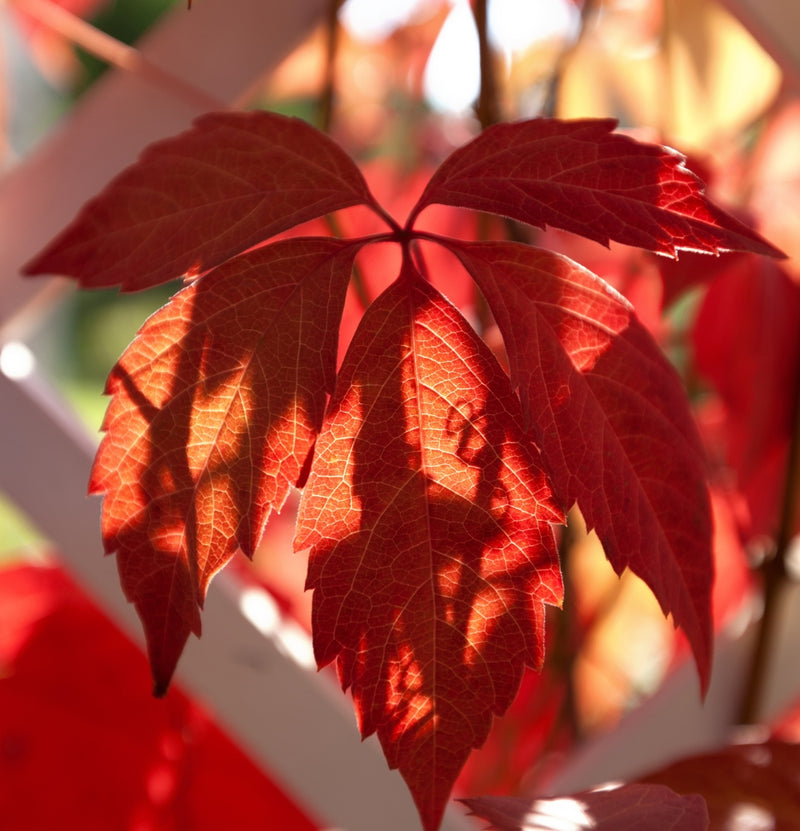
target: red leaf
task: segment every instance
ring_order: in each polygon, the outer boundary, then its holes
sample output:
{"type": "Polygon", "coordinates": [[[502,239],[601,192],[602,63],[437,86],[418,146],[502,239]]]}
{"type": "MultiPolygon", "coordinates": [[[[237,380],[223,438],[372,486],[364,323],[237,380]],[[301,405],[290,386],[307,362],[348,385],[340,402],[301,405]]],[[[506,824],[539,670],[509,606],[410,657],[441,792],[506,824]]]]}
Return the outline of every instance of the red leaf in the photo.
{"type": "Polygon", "coordinates": [[[688,290],[697,286],[707,284],[728,272],[740,268],[755,258],[748,253],[737,253],[713,259],[701,254],[685,253],[679,259],[673,260],[662,257],[654,257],[663,285],[663,303],[666,308],[688,290]]]}
{"type": "Polygon", "coordinates": [[[327,394],[334,382],[339,319],[357,245],[336,240],[301,238],[277,243],[239,257],[180,291],[167,306],[151,317],[111,373],[107,389],[113,396],[103,428],[107,431],[93,469],[89,490],[106,494],[103,506],[103,534],[106,551],[116,551],[124,590],[144,621],[156,688],[164,691],[187,637],[200,631],[199,611],[209,581],[239,547],[251,556],[271,510],[280,510],[290,487],[296,483],[322,420],[327,394]]]}
{"type": "MultiPolygon", "coordinates": [[[[555,627],[551,625],[547,631],[548,641],[548,658],[541,670],[525,669],[518,693],[502,719],[495,720],[485,743],[468,758],[456,784],[456,790],[462,794],[476,793],[498,795],[518,793],[535,781],[542,781],[553,768],[558,769],[575,744],[572,727],[563,716],[567,699],[569,682],[564,673],[558,657],[553,655],[552,648],[555,627]]],[[[566,616],[571,613],[569,609],[565,609],[566,616]]]]}
{"type": "Polygon", "coordinates": [[[186,275],[199,275],[241,252],[293,226],[335,210],[362,203],[374,204],[360,170],[338,145],[302,121],[265,112],[209,114],[197,120],[191,130],[148,147],[136,163],[121,173],[102,193],[86,204],[76,219],[25,268],[28,274],[51,273],[74,276],[86,287],[120,286],[125,290],[141,289],[186,275]]]}
{"type": "Polygon", "coordinates": [[[510,797],[486,797],[460,800],[476,815],[490,822],[497,831],[550,831],[557,828],[572,831],[680,831],[706,831],[710,825],[704,799],[696,795],[682,796],[661,785],[626,784],[614,789],[585,792],[565,797],[530,799],[510,797]]]}
{"type": "Polygon", "coordinates": [[[713,579],[710,508],[702,450],[681,382],[647,331],[637,321],[628,304],[595,275],[563,256],[514,243],[449,243],[483,291],[500,327],[509,357],[513,387],[518,388],[526,421],[540,449],[562,506],[569,507],[576,499],[589,528],[595,529],[617,574],[628,567],[648,583],[665,613],[670,613],[689,637],[704,689],[710,672],[712,628],[710,596],[713,579]]]}
{"type": "Polygon", "coordinates": [[[776,264],[751,258],[742,258],[731,263],[731,268],[711,283],[698,312],[692,335],[698,372],[713,385],[724,405],[726,416],[722,452],[750,509],[748,536],[776,534],[792,434],[794,430],[800,377],[800,287],[776,264]]]}
{"type": "MultiPolygon", "coordinates": [[[[186,133],[152,147],[98,197],[28,269],[74,274],[85,286],[118,285],[135,290],[185,274],[199,278],[147,323],[112,373],[105,437],[92,474],[91,491],[105,492],[103,531],[106,550],[117,551],[123,586],[144,620],[157,691],[164,690],[188,635],[200,630],[200,612],[209,579],[240,548],[251,556],[271,511],[280,509],[292,485],[304,485],[296,546],[312,546],[307,586],[313,589],[314,645],[320,664],[336,661],[342,685],[352,688],[362,733],[377,732],[389,761],[406,778],[428,831],[438,827],[449,791],[471,749],[485,741],[492,719],[510,705],[525,665],[541,666],[545,603],[561,603],[562,587],[551,524],[561,521],[550,487],[566,507],[577,501],[618,573],[628,566],[643,578],[689,637],[704,687],[708,680],[711,645],[710,513],[699,441],[678,378],[628,305],[598,278],[561,256],[508,243],[463,243],[412,226],[421,211],[436,203],[499,213],[533,224],[559,226],[607,244],[611,238],[664,253],[740,248],[778,256],[780,252],[709,202],[677,153],[612,134],[612,121],[532,121],[493,127],[441,165],[402,229],[376,204],[355,164],[327,138],[301,122],[265,113],[207,115],[186,133]],[[460,276],[448,259],[455,254],[484,291],[506,342],[513,382],[457,311],[410,264],[432,241],[444,246],[433,262],[460,276]],[[354,258],[366,242],[400,243],[402,274],[366,311],[344,360],[323,430],[323,410],[335,377],[341,313],[354,258]],[[348,242],[295,236],[263,247],[265,240],[332,211],[354,206],[386,231],[359,224],[360,238],[348,242]]],[[[361,264],[385,263],[386,245],[361,264]]],[[[373,274],[361,287],[383,289],[373,274]]]]}
{"type": "Polygon", "coordinates": [[[301,501],[296,547],[312,546],[307,587],[313,589],[314,648],[320,666],[336,659],[343,688],[352,688],[362,734],[378,733],[390,766],[399,768],[415,799],[426,829],[437,829],[450,789],[470,750],[484,742],[493,716],[506,710],[517,690],[524,665],[539,666],[543,658],[544,603],[560,604],[563,591],[551,523],[561,522],[535,450],[523,436],[518,403],[494,358],[456,310],[407,264],[398,280],[369,307],[348,351],[315,453],[312,472],[301,501]]]}
{"type": "Polygon", "coordinates": [[[642,778],[642,782],[663,784],[681,793],[701,794],[707,803],[711,831],[726,831],[733,828],[771,829],[771,831],[795,831],[800,825],[800,745],[772,740],[760,743],[734,745],[713,753],[698,755],[677,761],[665,768],[642,778]]]}
{"type": "Polygon", "coordinates": [[[671,255],[682,249],[716,253],[728,250],[745,250],[778,257],[783,255],[749,228],[714,205],[703,194],[702,182],[684,166],[684,157],[669,148],[637,142],[629,137],[614,133],[615,120],[575,120],[535,119],[516,123],[495,125],[455,152],[438,168],[409,219],[409,225],[426,206],[439,203],[499,214],[539,227],[549,225],[576,233],[607,245],[612,240],[671,255]]]}
{"type": "Polygon", "coordinates": [[[314,831],[317,827],[178,687],[164,700],[154,700],[140,680],[147,666],[143,655],[92,603],[61,569],[24,565],[0,568],[0,810],[3,831],[39,831],[50,828],[86,831],[120,831],[127,829],[213,831],[229,827],[242,831],[270,828],[314,831]],[[47,782],[48,798],[42,798],[42,783],[47,782]]]}

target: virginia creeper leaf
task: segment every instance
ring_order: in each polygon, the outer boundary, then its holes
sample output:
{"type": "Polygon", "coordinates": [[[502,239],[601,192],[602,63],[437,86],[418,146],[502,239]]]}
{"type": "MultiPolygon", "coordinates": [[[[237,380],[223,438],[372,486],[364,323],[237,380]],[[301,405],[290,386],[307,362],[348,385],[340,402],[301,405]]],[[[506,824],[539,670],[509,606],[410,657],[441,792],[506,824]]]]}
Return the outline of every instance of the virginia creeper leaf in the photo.
{"type": "Polygon", "coordinates": [[[238,547],[251,557],[271,511],[280,509],[291,486],[295,484],[323,419],[326,396],[335,379],[338,325],[357,245],[330,239],[297,238],[273,244],[236,258],[183,289],[146,323],[110,374],[107,391],[113,396],[104,423],[105,434],[91,475],[90,492],[103,493],[103,534],[106,551],[116,551],[123,588],[143,619],[156,689],[165,690],[189,633],[200,633],[199,613],[210,577],[228,561],[238,547]]]}
{"type": "Polygon", "coordinates": [[[344,359],[300,506],[296,547],[311,546],[307,587],[313,589],[314,648],[320,666],[335,660],[343,688],[352,688],[362,734],[377,732],[390,766],[399,768],[414,797],[426,830],[437,829],[450,789],[469,752],[485,740],[493,715],[505,712],[517,690],[524,665],[540,666],[543,658],[543,603],[561,604],[562,587],[552,525],[564,519],[555,507],[537,453],[522,431],[519,404],[495,358],[455,309],[406,263],[399,279],[370,305],[344,359]]]}
{"type": "Polygon", "coordinates": [[[408,221],[409,225],[426,206],[439,203],[499,214],[539,227],[548,225],[570,231],[604,244],[612,240],[674,256],[680,249],[716,253],[729,250],[745,250],[773,256],[783,255],[751,229],[717,207],[704,196],[701,181],[685,167],[683,155],[665,147],[642,143],[612,131],[617,122],[607,119],[566,121],[554,119],[534,119],[522,122],[494,125],[451,155],[436,171],[408,221]]]}
{"type": "Polygon", "coordinates": [[[562,507],[577,502],[589,528],[595,529],[617,574],[629,567],[650,586],[665,613],[671,613],[690,641],[704,689],[710,673],[712,628],[710,598],[713,576],[710,503],[707,491],[703,452],[682,384],[651,336],[636,319],[629,305],[600,278],[560,254],[513,243],[451,243],[451,248],[481,288],[501,330],[509,358],[512,383],[519,391],[526,422],[540,448],[562,507]]]}
{"type": "Polygon", "coordinates": [[[698,795],[680,795],[662,785],[626,784],[613,789],[589,791],[568,796],[533,799],[491,796],[461,800],[474,814],[490,822],[492,827],[498,831],[552,831],[557,828],[566,831],[662,831],[706,831],[709,827],[709,817],[703,798],[698,795]]]}
{"type": "Polygon", "coordinates": [[[492,212],[538,226],[552,225],[607,244],[611,239],[666,254],[740,249],[778,256],[777,249],[707,200],[680,154],[612,133],[614,122],[537,120],[491,127],[439,167],[401,230],[375,202],[358,168],[334,142],[301,121],[261,112],[206,115],[184,134],[154,145],[84,208],[76,220],[27,267],[30,273],[66,273],[85,285],[140,289],[184,275],[198,278],[148,321],[112,372],[108,387],[112,397],[89,489],[104,493],[103,532],[106,551],[117,551],[123,586],[144,621],[157,692],[165,689],[187,637],[200,631],[199,613],[210,577],[240,548],[251,556],[271,512],[281,508],[291,485],[304,485],[295,547],[311,546],[307,587],[313,589],[314,645],[319,664],[335,661],[343,687],[352,688],[361,732],[378,734],[389,763],[402,771],[428,831],[438,827],[450,789],[471,749],[485,741],[493,715],[505,712],[516,692],[524,666],[541,667],[545,603],[560,604],[562,587],[551,524],[564,520],[556,505],[578,504],[618,573],[628,566],[643,578],[688,637],[705,687],[710,668],[710,513],[701,450],[679,379],[628,305],[599,278],[562,256],[510,243],[464,243],[412,227],[422,210],[436,204],[492,212]],[[413,237],[442,244],[456,255],[481,288],[498,322],[510,361],[511,381],[465,320],[410,264],[413,237]],[[366,242],[399,242],[404,260],[400,275],[366,311],[336,378],[337,342],[344,299],[355,255],[366,242]],[[387,227],[384,234],[359,225],[360,239],[345,241],[299,237],[262,246],[269,238],[333,211],[363,204],[387,227]],[[323,423],[324,405],[335,381],[335,393],[323,423]]]}
{"type": "Polygon", "coordinates": [[[189,131],[149,146],[137,162],[126,169],[82,209],[78,217],[26,267],[27,274],[50,273],[74,276],[86,287],[120,286],[125,290],[140,290],[184,275],[197,276],[274,235],[307,220],[359,203],[374,203],[359,169],[337,144],[302,121],[266,112],[208,114],[198,119],[189,131]]]}

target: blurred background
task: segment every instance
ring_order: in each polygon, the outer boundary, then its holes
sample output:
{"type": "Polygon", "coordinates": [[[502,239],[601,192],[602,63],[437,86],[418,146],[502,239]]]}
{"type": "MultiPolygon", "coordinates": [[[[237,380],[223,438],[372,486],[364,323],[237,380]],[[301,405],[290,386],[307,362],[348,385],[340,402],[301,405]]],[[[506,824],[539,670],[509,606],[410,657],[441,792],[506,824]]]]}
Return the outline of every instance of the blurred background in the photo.
{"type": "MultiPolygon", "coordinates": [[[[712,258],[687,254],[675,262],[613,244],[610,250],[560,231],[531,231],[531,242],[566,253],[625,293],[684,378],[707,448],[716,525],[714,614],[718,632],[759,619],[770,591],[783,603],[797,567],[796,457],[800,366],[800,99],[800,28],[794,0],[764,4],[702,0],[499,0],[471,5],[467,0],[348,0],[342,3],[310,3],[302,38],[262,77],[254,77],[232,104],[238,108],[262,107],[304,118],[326,130],[358,160],[380,201],[401,220],[437,163],[494,119],[609,116],[638,138],[670,145],[685,154],[713,198],[787,252],[788,260],[771,264],[746,255],[712,258]],[[474,13],[485,10],[493,91],[487,103],[474,13]],[[779,559],[778,578],[766,565],[779,559]]],[[[230,804],[244,805],[237,827],[321,828],[325,824],[260,782],[262,775],[216,727],[212,713],[178,692],[166,711],[149,700],[145,664],[59,564],[54,546],[7,493],[0,504],[0,783],[0,828],[39,828],[56,816],[61,828],[199,829],[230,820],[230,804]],[[99,664],[116,682],[96,679],[117,710],[132,714],[149,741],[104,747],[104,723],[90,726],[101,750],[86,759],[100,782],[107,759],[128,770],[124,792],[59,795],[51,816],[42,805],[31,811],[43,782],[65,778],[53,748],[35,758],[37,743],[57,734],[63,747],[85,735],[95,690],[75,667],[99,664]],[[199,799],[223,771],[234,792],[210,806],[199,799]],[[38,735],[19,713],[27,707],[43,732],[38,735]],[[72,698],[68,706],[52,692],[62,684],[72,698]]],[[[617,727],[620,719],[652,695],[686,656],[686,648],[646,587],[633,575],[615,576],[595,539],[574,516],[563,544],[568,608],[552,616],[547,667],[542,674],[529,673],[508,716],[497,722],[485,747],[472,756],[460,783],[463,793],[527,794],[548,787],[579,747],[617,727]]],[[[191,11],[166,0],[8,0],[1,11],[0,150],[6,177],[39,153],[103,82],[110,60],[130,69],[124,45],[135,45],[171,14],[203,15],[203,0],[195,0],[191,11]]],[[[60,283],[12,309],[0,323],[3,371],[11,378],[33,354],[41,372],[96,441],[105,406],[105,376],[148,315],[168,299],[176,284],[121,297],[116,291],[75,292],[60,283]]],[[[254,563],[238,558],[239,576],[267,588],[283,613],[307,629],[310,599],[303,591],[305,560],[291,553],[293,514],[289,508],[271,522],[254,563]]],[[[447,274],[441,283],[492,345],[500,342],[467,278],[447,274]]],[[[734,723],[760,722],[778,706],[766,690],[751,689],[735,707],[734,723]]],[[[436,228],[456,235],[476,232],[458,216],[435,216],[436,228]]],[[[385,263],[364,261],[367,286],[374,294],[383,283],[385,263]]],[[[766,642],[791,629],[784,612],[766,642]]],[[[742,673],[769,676],[768,663],[742,673]]],[[[781,728],[792,735],[791,718],[781,728]]]]}

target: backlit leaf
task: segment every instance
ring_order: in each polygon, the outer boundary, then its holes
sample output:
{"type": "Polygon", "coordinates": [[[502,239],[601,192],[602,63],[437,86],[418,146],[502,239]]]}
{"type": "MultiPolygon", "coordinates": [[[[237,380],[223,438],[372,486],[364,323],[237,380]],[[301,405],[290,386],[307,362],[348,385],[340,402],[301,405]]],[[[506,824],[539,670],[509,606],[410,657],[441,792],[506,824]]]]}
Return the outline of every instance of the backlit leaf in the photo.
{"type": "Polygon", "coordinates": [[[156,689],[164,691],[189,633],[200,633],[199,613],[209,580],[239,548],[251,556],[271,511],[280,509],[290,488],[297,481],[322,420],[327,392],[333,388],[339,319],[357,245],[333,240],[301,238],[273,244],[237,258],[182,290],[146,323],[110,375],[107,391],[113,396],[104,425],[106,432],[93,469],[89,490],[103,494],[103,534],[106,551],[116,551],[123,587],[144,621],[156,689]]]}
{"type": "Polygon", "coordinates": [[[143,289],[181,276],[201,274],[249,248],[300,223],[335,210],[361,203],[372,204],[372,197],[358,168],[337,144],[302,121],[264,112],[216,113],[201,117],[189,131],[150,146],[137,162],[124,171],[82,209],[78,217],[25,268],[29,274],[49,273],[73,276],[86,287],[120,286],[125,290],[143,289]]]}
{"type": "Polygon", "coordinates": [[[710,672],[712,624],[709,599],[713,580],[710,509],[702,448],[680,380],[646,330],[637,321],[629,305],[603,281],[569,259],[547,251],[511,243],[452,243],[451,247],[483,291],[500,327],[509,357],[512,383],[519,391],[527,425],[540,447],[555,490],[565,509],[577,501],[589,529],[595,529],[617,574],[628,567],[648,583],[665,613],[670,613],[691,642],[704,689],[710,672]]]}
{"type": "Polygon", "coordinates": [[[534,119],[523,122],[494,125],[451,155],[433,175],[409,222],[428,205],[439,203],[499,214],[539,227],[554,226],[605,244],[612,240],[674,256],[680,249],[716,253],[729,250],[745,250],[776,257],[782,254],[745,225],[720,209],[704,196],[701,181],[684,166],[684,157],[668,148],[639,142],[612,131],[617,123],[612,120],[578,120],[534,119]]]}
{"type": "MultiPolygon", "coordinates": [[[[470,751],[485,742],[493,717],[509,708],[525,666],[539,668],[544,657],[544,604],[561,604],[563,591],[552,525],[576,502],[618,574],[628,567],[642,578],[688,637],[705,688],[711,664],[711,525],[702,449],[679,378],[626,301],[595,275],[563,256],[510,242],[461,242],[460,237],[492,238],[505,224],[452,207],[497,214],[537,226],[555,226],[605,244],[612,240],[673,256],[684,250],[714,253],[737,249],[779,257],[780,251],[710,202],[678,153],[613,133],[614,122],[539,120],[497,125],[451,155],[435,173],[402,228],[376,203],[355,163],[331,140],[299,120],[260,112],[207,114],[185,133],[151,147],[100,194],[27,270],[74,275],[82,285],[140,289],[183,276],[195,280],[147,322],[109,377],[111,402],[89,488],[104,495],[103,532],[106,550],[117,552],[123,587],[144,620],[156,688],[163,692],[189,633],[201,631],[199,613],[210,578],[239,549],[252,556],[270,514],[280,509],[293,485],[303,488],[295,547],[308,547],[315,652],[320,665],[335,662],[344,688],[351,688],[362,733],[377,733],[390,765],[401,769],[428,831],[438,828],[449,792],[470,751]],[[510,379],[488,347],[440,291],[457,300],[498,341],[494,315],[510,362],[510,379]],[[309,222],[346,208],[335,220],[344,240],[309,236],[309,222]],[[349,288],[355,256],[367,247],[349,288]]],[[[416,176],[405,175],[391,207],[407,211],[416,176]]]]}
{"type": "Polygon", "coordinates": [[[400,278],[370,306],[345,358],[301,502],[296,547],[312,546],[307,586],[313,589],[314,648],[320,666],[335,660],[343,687],[352,689],[362,734],[377,732],[390,766],[399,768],[411,790],[427,830],[437,829],[449,791],[470,750],[485,741],[493,715],[505,712],[517,690],[524,665],[539,666],[543,658],[544,603],[559,604],[563,593],[552,525],[561,521],[536,452],[523,435],[518,402],[495,359],[455,309],[407,264],[400,278]]]}

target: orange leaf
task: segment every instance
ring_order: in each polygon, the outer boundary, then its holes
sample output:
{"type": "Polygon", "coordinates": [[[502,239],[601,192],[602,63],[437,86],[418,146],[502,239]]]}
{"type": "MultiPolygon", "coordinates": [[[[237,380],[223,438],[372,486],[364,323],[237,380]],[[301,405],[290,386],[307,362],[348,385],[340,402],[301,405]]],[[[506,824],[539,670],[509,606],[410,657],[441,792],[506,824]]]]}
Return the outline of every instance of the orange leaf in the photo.
{"type": "Polygon", "coordinates": [[[552,524],[561,522],[535,448],[523,436],[518,402],[496,360],[455,309],[406,262],[400,277],[368,309],[348,351],[316,450],[311,474],[301,501],[296,547],[312,546],[307,587],[314,589],[313,614],[315,652],[320,665],[336,660],[343,688],[352,687],[362,734],[378,733],[390,766],[399,768],[414,796],[426,829],[437,829],[450,789],[470,750],[485,741],[493,715],[505,712],[518,688],[524,664],[540,667],[543,657],[544,603],[561,604],[562,588],[552,524]]]}
{"type": "Polygon", "coordinates": [[[685,167],[685,157],[670,148],[643,143],[612,131],[617,122],[605,119],[565,121],[539,118],[517,123],[495,125],[455,152],[435,171],[408,224],[428,205],[440,203],[500,214],[541,228],[547,225],[573,232],[606,245],[611,240],[674,256],[680,250],[711,252],[742,250],[773,256],[783,256],[779,250],[704,197],[702,182],[685,167]]]}
{"type": "Polygon", "coordinates": [[[103,534],[106,551],[116,551],[123,587],[144,621],[156,689],[164,692],[189,633],[200,633],[199,611],[210,579],[230,558],[238,547],[251,557],[271,511],[280,509],[301,471],[322,420],[327,394],[334,382],[339,319],[357,245],[329,239],[298,238],[268,246],[237,258],[183,289],[172,301],[149,319],[110,375],[107,391],[113,396],[104,424],[106,432],[92,471],[90,491],[103,494],[103,534]]]}

